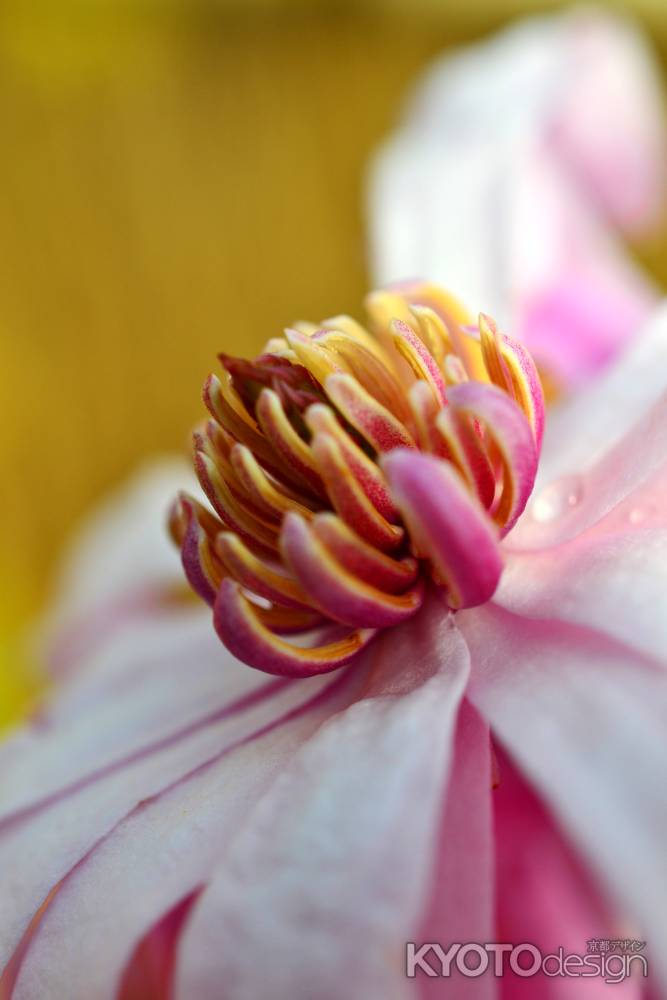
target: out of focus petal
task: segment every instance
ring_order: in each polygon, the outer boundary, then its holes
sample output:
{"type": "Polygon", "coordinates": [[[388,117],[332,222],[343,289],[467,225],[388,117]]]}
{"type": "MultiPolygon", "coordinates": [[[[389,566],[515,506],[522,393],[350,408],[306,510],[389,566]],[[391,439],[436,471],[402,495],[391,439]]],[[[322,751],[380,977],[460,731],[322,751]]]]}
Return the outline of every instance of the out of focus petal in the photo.
{"type": "MultiPolygon", "coordinates": [[[[667,391],[601,458],[572,475],[565,475],[543,485],[530,502],[524,516],[505,547],[505,570],[494,599],[505,608],[530,618],[566,621],[595,628],[662,662],[667,662],[667,421],[667,391]]],[[[623,410],[623,402],[610,393],[609,402],[623,410]]],[[[593,408],[590,420],[603,420],[593,408]]],[[[586,435],[585,415],[582,411],[582,434],[586,435]]],[[[663,368],[658,378],[667,379],[663,368]]]]}
{"type": "MultiPolygon", "coordinates": [[[[95,983],[95,997],[112,999],[135,947],[158,918],[203,884],[251,808],[302,743],[308,739],[326,717],[349,702],[355,689],[347,674],[323,690],[304,684],[284,688],[281,703],[247,718],[240,718],[218,734],[217,747],[210,747],[207,759],[184,774],[177,772],[168,786],[146,791],[132,810],[86,847],[71,834],[66,843],[78,846],[79,854],[70,859],[71,867],[60,875],[60,885],[28,945],[18,974],[14,997],[37,1000],[89,1000],[91,983],[95,983]]],[[[28,822],[21,832],[21,849],[35,857],[33,863],[50,853],[38,835],[41,824],[28,822]]],[[[69,804],[81,824],[94,806],[107,810],[104,782],[98,784],[96,802],[88,801],[84,811],[75,797],[69,804]]],[[[188,744],[180,748],[179,764],[188,757],[188,744]]]]}
{"type": "Polygon", "coordinates": [[[596,10],[524,21],[487,41],[437,63],[417,90],[404,121],[374,162],[369,188],[371,259],[377,283],[388,283],[421,273],[456,289],[465,301],[478,302],[524,341],[539,362],[564,385],[581,383],[608,360],[652,309],[658,293],[625,253],[614,231],[653,228],[664,203],[666,133],[656,73],[641,36],[627,21],[596,10]]]}
{"type": "Polygon", "coordinates": [[[667,966],[661,948],[667,936],[667,912],[664,905],[664,886],[667,881],[667,857],[663,848],[667,837],[667,797],[663,778],[667,768],[667,745],[664,737],[667,714],[667,677],[628,648],[581,627],[524,619],[491,604],[458,615],[457,622],[469,647],[473,671],[469,695],[526,776],[552,810],[577,849],[623,909],[637,921],[650,946],[653,972],[667,983],[667,966]]]}
{"type": "Polygon", "coordinates": [[[166,458],[154,461],[139,470],[84,520],[66,554],[54,587],[54,600],[41,630],[47,661],[54,672],[59,674],[72,667],[80,656],[88,654],[102,637],[107,636],[129,619],[144,617],[171,605],[174,592],[182,588],[182,568],[178,556],[166,535],[165,526],[168,508],[178,490],[194,480],[191,470],[180,459],[166,458]]]}
{"type": "Polygon", "coordinates": [[[537,483],[538,488],[564,476],[574,474],[589,468],[624,437],[638,421],[646,415],[667,388],[667,303],[663,302],[630,344],[609,369],[588,385],[586,389],[552,408],[547,421],[537,483]]]}
{"type": "MultiPolygon", "coordinates": [[[[2,771],[21,787],[0,796],[3,812],[0,822],[0,863],[6,873],[0,905],[0,966],[11,956],[30,920],[50,891],[104,838],[143,801],[151,799],[280,718],[316,697],[325,685],[318,679],[297,685],[265,680],[242,667],[242,674],[259,677],[260,682],[233,697],[231,687],[224,696],[224,665],[220,663],[218,644],[212,641],[215,654],[209,661],[217,670],[219,691],[216,698],[212,683],[202,685],[199,690],[202,700],[196,715],[187,697],[188,685],[182,685],[183,652],[180,659],[181,685],[172,690],[172,704],[158,703],[165,718],[158,730],[147,700],[132,709],[133,722],[140,731],[143,714],[146,732],[140,743],[125,726],[125,716],[132,708],[132,699],[117,691],[87,709],[85,725],[65,716],[40,736],[39,728],[23,746],[19,766],[2,771]],[[31,865],[25,866],[26,853],[32,857],[31,865]]],[[[197,685],[198,671],[190,668],[191,685],[197,685]]]]}
{"type": "MultiPolygon", "coordinates": [[[[499,784],[493,795],[495,827],[498,920],[497,939],[504,942],[529,942],[537,946],[544,956],[556,954],[561,946],[565,953],[580,955],[586,953],[588,940],[624,937],[622,926],[610,916],[609,908],[580,860],[554,823],[544,806],[507,757],[499,754],[499,784]]],[[[537,993],[542,1000],[600,1000],[617,996],[621,1000],[635,1000],[642,996],[643,980],[636,975],[617,983],[605,983],[602,978],[589,979],[539,974],[529,979],[514,975],[506,960],[502,989],[503,1000],[533,1000],[537,993]]],[[[553,959],[547,967],[552,973],[555,967],[553,959]]]]}
{"type": "MultiPolygon", "coordinates": [[[[415,942],[440,942],[444,948],[451,942],[489,942],[496,939],[495,850],[492,810],[492,776],[491,751],[488,725],[468,701],[464,699],[459,712],[450,780],[443,798],[444,808],[439,830],[437,857],[429,885],[430,902],[415,938],[415,942]]],[[[497,982],[491,974],[475,978],[465,978],[451,965],[456,996],[469,1000],[493,1000],[497,994],[497,982]]],[[[420,998],[437,1000],[443,995],[443,982],[416,971],[420,998]]]]}

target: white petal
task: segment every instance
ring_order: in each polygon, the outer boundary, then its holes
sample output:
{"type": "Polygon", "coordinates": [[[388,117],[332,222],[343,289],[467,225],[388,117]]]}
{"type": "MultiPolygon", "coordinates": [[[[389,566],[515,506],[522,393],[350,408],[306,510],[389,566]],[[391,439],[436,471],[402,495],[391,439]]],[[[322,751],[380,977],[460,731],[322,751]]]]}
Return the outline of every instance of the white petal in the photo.
{"type": "Polygon", "coordinates": [[[66,556],[55,588],[59,613],[64,617],[78,616],[87,609],[124,592],[129,587],[139,589],[141,584],[180,580],[182,576],[178,552],[170,541],[166,529],[166,516],[169,504],[179,489],[188,488],[194,481],[192,471],[182,459],[171,458],[154,461],[138,469],[132,477],[104,500],[81,524],[66,556]]]}
{"type": "MultiPolygon", "coordinates": [[[[308,738],[326,716],[349,701],[355,685],[327,681],[330,695],[308,699],[309,685],[287,685],[275,709],[267,717],[266,706],[252,719],[238,719],[226,734],[218,730],[218,749],[206,762],[156,796],[142,800],[127,817],[105,834],[65,877],[30,942],[18,976],[14,997],[18,1000],[90,1000],[92,988],[95,1000],[113,999],[125,966],[142,935],[172,906],[203,883],[250,808],[302,742],[308,738]],[[310,700],[312,705],[279,724],[274,712],[293,713],[310,700]],[[258,725],[266,727],[254,736],[258,725]]],[[[28,822],[23,832],[23,852],[48,851],[43,824],[37,829],[28,822]]],[[[108,815],[103,783],[97,790],[97,805],[108,815]]],[[[86,802],[82,817],[90,833],[92,801],[86,802]]],[[[69,805],[78,817],[79,802],[75,796],[69,805]]],[[[75,831],[74,842],[81,849],[81,832],[75,831]]]]}
{"type": "Polygon", "coordinates": [[[183,1000],[217,998],[222,983],[228,1000],[256,1000],[270,983],[273,996],[317,996],[323,1000],[407,997],[412,990],[404,974],[406,936],[417,927],[433,859],[439,809],[450,761],[456,713],[468,672],[466,649],[438,606],[430,625],[423,615],[382,638],[376,648],[376,661],[394,674],[387,694],[387,678],[379,673],[369,696],[326,724],[293,760],[252,816],[212,882],[195,907],[183,939],[176,995],[183,1000]],[[437,671],[412,690],[400,667],[411,664],[420,672],[437,671]]]}

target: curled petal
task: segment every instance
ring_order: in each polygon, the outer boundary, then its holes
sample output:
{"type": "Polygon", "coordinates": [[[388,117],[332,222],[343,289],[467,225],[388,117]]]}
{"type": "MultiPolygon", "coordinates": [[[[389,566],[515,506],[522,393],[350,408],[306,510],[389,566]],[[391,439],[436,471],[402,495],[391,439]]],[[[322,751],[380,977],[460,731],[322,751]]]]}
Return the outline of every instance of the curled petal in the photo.
{"type": "Polygon", "coordinates": [[[285,557],[300,583],[312,600],[326,615],[343,624],[361,627],[386,627],[397,624],[413,615],[422,603],[423,587],[420,583],[412,590],[400,595],[387,594],[354,576],[339,563],[302,518],[294,513],[285,518],[281,534],[281,546],[285,557]]]}
{"type": "Polygon", "coordinates": [[[442,444],[441,449],[432,449],[438,454],[445,453],[457,467],[478,497],[485,508],[490,508],[494,500],[496,491],[496,480],[493,469],[484,448],[480,437],[471,421],[451,407],[438,413],[435,426],[436,435],[441,438],[442,444]]]}
{"type": "Polygon", "coordinates": [[[419,443],[421,450],[433,453],[443,458],[451,458],[451,453],[441,435],[437,434],[436,419],[441,411],[439,404],[433,393],[425,381],[417,380],[411,387],[408,394],[408,398],[419,443]]]}
{"type": "Polygon", "coordinates": [[[276,636],[261,622],[256,609],[242,593],[240,585],[226,578],[221,585],[214,607],[214,625],[221,640],[232,654],[250,666],[271,674],[290,677],[306,677],[329,672],[349,663],[371,640],[376,633],[373,629],[357,630],[341,639],[319,647],[303,648],[292,645],[276,636]]]}
{"type": "Polygon", "coordinates": [[[511,390],[511,381],[501,353],[499,342],[499,336],[495,322],[492,318],[480,312],[479,324],[480,341],[484,363],[490,381],[498,387],[504,390],[511,390]]]}
{"type": "Polygon", "coordinates": [[[395,549],[403,539],[404,533],[401,527],[389,523],[377,510],[359,484],[335,439],[327,434],[319,432],[314,436],[311,446],[317,461],[334,507],[342,519],[373,545],[384,551],[395,549]]]}
{"type": "Polygon", "coordinates": [[[240,535],[253,548],[259,548],[266,552],[275,552],[278,534],[278,526],[254,513],[249,502],[240,502],[234,496],[230,487],[214,462],[204,453],[195,453],[195,470],[203,490],[217,513],[226,526],[240,535]]]}
{"type": "Polygon", "coordinates": [[[344,360],[338,357],[319,341],[296,330],[285,330],[285,337],[301,363],[320,385],[324,385],[328,376],[334,373],[348,370],[344,360]]]}
{"type": "MultiPolygon", "coordinates": [[[[375,356],[384,366],[390,362],[378,341],[358,322],[353,318],[347,315],[339,315],[325,320],[321,324],[322,332],[326,334],[326,339],[329,343],[329,334],[341,333],[349,345],[353,345],[353,350],[348,359],[353,359],[353,351],[361,347],[375,356]]],[[[334,340],[335,350],[340,350],[344,357],[348,360],[347,354],[342,352],[343,344],[340,340],[334,340]]]]}
{"type": "Polygon", "coordinates": [[[368,499],[384,518],[393,522],[398,521],[398,513],[383,475],[378,466],[355,444],[350,435],[345,432],[332,410],[323,404],[315,404],[307,410],[305,417],[307,425],[313,434],[324,432],[334,439],[340,448],[344,460],[368,499]]]}
{"type": "Polygon", "coordinates": [[[482,507],[469,493],[459,475],[449,464],[434,457],[401,449],[397,449],[382,460],[396,499],[420,552],[430,560],[442,583],[447,586],[449,604],[456,609],[484,603],[492,597],[501,575],[502,565],[496,529],[482,507]]]}
{"type": "Polygon", "coordinates": [[[326,492],[309,446],[298,434],[288,419],[278,395],[272,390],[266,388],[259,394],[256,409],[258,419],[264,433],[289,470],[319,496],[326,496],[326,492]]]}
{"type": "Polygon", "coordinates": [[[404,297],[392,288],[383,288],[366,296],[364,304],[371,322],[373,333],[385,352],[392,359],[392,366],[396,371],[399,380],[403,382],[407,380],[407,385],[411,380],[409,367],[401,358],[394,345],[390,330],[392,320],[402,319],[404,323],[409,323],[412,318],[409,306],[404,297]]]}
{"type": "Polygon", "coordinates": [[[495,322],[490,317],[480,314],[479,321],[480,340],[486,368],[492,383],[512,394],[530,422],[539,456],[544,429],[545,414],[543,392],[539,376],[531,356],[521,344],[498,332],[495,322]]]}
{"type": "Polygon", "coordinates": [[[449,390],[451,406],[457,412],[482,421],[486,428],[486,433],[498,449],[503,465],[503,491],[495,516],[505,535],[510,530],[524,509],[533,487],[537,470],[537,455],[535,443],[529,423],[516,403],[504,393],[494,386],[473,382],[468,382],[449,390]]]}
{"type": "Polygon", "coordinates": [[[182,563],[186,577],[195,592],[208,604],[212,606],[223,575],[222,567],[212,544],[212,538],[215,526],[220,527],[219,523],[195,500],[182,494],[179,498],[170,518],[172,534],[180,539],[182,563]]]}
{"type": "Polygon", "coordinates": [[[260,433],[255,422],[247,412],[239,398],[239,408],[243,409],[244,416],[230,406],[223,392],[223,384],[217,376],[211,374],[206,381],[203,388],[203,400],[208,410],[221,427],[236,440],[245,444],[256,454],[268,463],[275,466],[276,457],[267,441],[260,433]]]}
{"type": "Polygon", "coordinates": [[[455,352],[461,359],[470,378],[477,379],[484,377],[484,368],[479,344],[467,334],[464,328],[471,323],[470,314],[454,296],[433,284],[415,281],[398,283],[392,286],[412,306],[420,306],[429,307],[444,324],[455,352]]]}
{"type": "Polygon", "coordinates": [[[437,401],[444,407],[447,403],[446,390],[439,367],[427,348],[409,325],[397,319],[392,321],[391,327],[394,344],[399,353],[408,364],[416,378],[425,381],[431,388],[437,401]]]}
{"type": "Polygon", "coordinates": [[[339,330],[327,330],[322,333],[323,342],[341,356],[352,375],[358,379],[362,386],[401,421],[405,422],[410,416],[405,403],[403,389],[391,369],[391,359],[383,357],[383,352],[379,345],[366,334],[371,343],[375,344],[375,350],[371,350],[365,341],[360,343],[339,330]]]}
{"type": "Polygon", "coordinates": [[[543,437],[545,420],[545,412],[543,391],[538,373],[532,357],[522,344],[503,334],[502,338],[503,348],[503,356],[511,378],[514,395],[527,417],[532,428],[539,456],[543,437]]]}
{"type": "Polygon", "coordinates": [[[291,578],[277,571],[253,554],[237,535],[229,532],[222,532],[216,537],[215,550],[228,573],[243,586],[270,601],[283,606],[302,609],[311,607],[308,598],[300,586],[291,578]]]}
{"type": "Polygon", "coordinates": [[[445,356],[453,351],[453,346],[448,332],[444,324],[433,310],[426,306],[414,305],[409,308],[417,323],[419,336],[438,365],[442,366],[445,356]]]}
{"type": "Polygon", "coordinates": [[[418,566],[417,561],[411,557],[405,557],[399,560],[393,559],[366,542],[343,522],[339,517],[329,512],[323,512],[316,515],[311,526],[313,532],[342,566],[359,579],[389,593],[400,593],[413,584],[417,576],[418,566]]]}
{"type": "Polygon", "coordinates": [[[320,613],[316,610],[308,609],[287,608],[276,605],[267,608],[250,601],[256,617],[261,624],[272,633],[276,635],[299,635],[326,624],[320,613]]]}
{"type": "Polygon", "coordinates": [[[377,452],[383,453],[397,447],[415,448],[414,441],[404,425],[390,412],[368,393],[354,377],[342,373],[328,377],[325,387],[328,396],[349,423],[368,441],[377,452]]]}
{"type": "Polygon", "coordinates": [[[277,483],[272,481],[252,453],[246,446],[238,444],[232,448],[231,455],[232,465],[239,479],[254,503],[265,511],[270,517],[280,520],[288,511],[297,510],[308,518],[312,511],[282,491],[277,483]]]}

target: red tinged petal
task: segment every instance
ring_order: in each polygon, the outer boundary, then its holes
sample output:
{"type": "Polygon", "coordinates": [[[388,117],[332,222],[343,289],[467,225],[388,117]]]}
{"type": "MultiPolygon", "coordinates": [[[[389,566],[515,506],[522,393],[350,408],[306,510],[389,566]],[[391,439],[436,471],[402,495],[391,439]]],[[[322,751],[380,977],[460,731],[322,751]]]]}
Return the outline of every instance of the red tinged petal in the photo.
{"type": "Polygon", "coordinates": [[[327,330],[322,333],[323,342],[343,358],[349,370],[362,386],[393,414],[400,421],[404,422],[409,419],[409,411],[406,406],[403,388],[391,368],[391,360],[384,356],[380,345],[359,327],[366,337],[361,343],[352,336],[336,330],[327,330]]]}
{"type": "Polygon", "coordinates": [[[301,609],[310,608],[309,598],[301,587],[292,578],[269,565],[252,553],[237,535],[227,532],[221,532],[216,538],[215,549],[227,572],[231,576],[245,588],[270,601],[286,607],[301,609]]]}
{"type": "Polygon", "coordinates": [[[254,505],[263,510],[266,516],[279,521],[287,512],[295,510],[307,517],[313,516],[311,510],[281,490],[280,484],[272,480],[248,448],[237,443],[231,450],[231,461],[236,474],[254,505]]]}
{"type": "Polygon", "coordinates": [[[400,545],[404,535],[403,529],[399,526],[391,524],[382,516],[368,498],[345,459],[341,449],[333,437],[326,433],[317,433],[314,437],[311,445],[333,506],[342,519],[356,532],[382,551],[392,551],[400,545]]]}
{"type": "Polygon", "coordinates": [[[407,362],[416,378],[424,381],[430,386],[440,406],[447,406],[447,395],[441,372],[438,365],[425,345],[408,324],[399,319],[394,319],[391,324],[394,345],[403,359],[407,362]]]}
{"type": "Polygon", "coordinates": [[[294,513],[285,518],[281,534],[281,550],[302,587],[316,606],[332,619],[347,625],[363,628],[380,628],[395,625],[412,616],[420,608],[423,597],[423,583],[419,582],[414,588],[398,596],[386,593],[362,581],[344,568],[317,537],[304,520],[294,513]]]}
{"type": "Polygon", "coordinates": [[[449,390],[450,402],[455,411],[481,421],[485,430],[485,439],[492,441],[499,453],[503,467],[503,491],[494,515],[505,534],[513,527],[525,507],[534,485],[537,468],[537,454],[534,440],[529,423],[516,403],[502,391],[493,386],[472,382],[466,382],[449,390]]]}
{"type": "Polygon", "coordinates": [[[313,434],[325,433],[335,440],[340,449],[344,460],[368,499],[383,517],[392,522],[396,522],[399,516],[384,476],[376,463],[369,458],[344,430],[330,407],[319,404],[310,407],[305,416],[307,425],[313,434]]]}
{"type": "Polygon", "coordinates": [[[229,484],[216,464],[205,453],[197,452],[194,459],[195,469],[201,486],[212,506],[222,521],[225,527],[239,534],[251,548],[266,553],[275,552],[279,527],[267,517],[262,516],[250,501],[242,502],[235,497],[229,484]]]}
{"type": "MultiPolygon", "coordinates": [[[[483,608],[461,612],[456,621],[468,644],[474,669],[469,695],[534,789],[540,794],[574,847],[623,908],[657,945],[667,940],[667,916],[664,887],[667,883],[667,802],[664,779],[667,768],[665,721],[667,717],[667,673],[637,652],[589,628],[520,617],[489,603],[483,608]]],[[[651,950],[651,976],[667,984],[667,959],[659,946],[651,950]]]]}
{"type": "Polygon", "coordinates": [[[182,533],[181,548],[181,558],[186,577],[195,592],[208,604],[212,605],[223,575],[222,566],[212,544],[214,536],[211,521],[216,525],[220,525],[200,504],[185,495],[181,495],[177,503],[176,511],[172,516],[172,524],[177,522],[183,526],[178,529],[182,533]]]}
{"type": "MultiPolygon", "coordinates": [[[[496,869],[498,912],[498,941],[529,942],[539,947],[543,955],[556,954],[561,947],[565,954],[582,955],[589,940],[612,940],[624,937],[623,923],[614,919],[589,871],[558,828],[553,818],[508,757],[498,749],[500,783],[493,795],[496,842],[496,869]]],[[[558,966],[552,959],[547,966],[548,972],[525,978],[514,973],[505,956],[503,995],[516,1000],[534,1000],[536,993],[541,1000],[608,1000],[611,996],[624,1000],[646,1000],[637,971],[628,979],[613,983],[605,982],[602,977],[553,976],[558,966]]]]}
{"type": "Polygon", "coordinates": [[[439,448],[435,449],[436,454],[445,454],[460,472],[482,504],[487,510],[491,507],[496,496],[497,484],[494,471],[475,422],[470,420],[455,408],[451,406],[438,414],[435,423],[434,434],[441,442],[439,448]]]}
{"type": "Polygon", "coordinates": [[[316,515],[311,526],[313,532],[334,556],[341,565],[359,579],[389,593],[401,593],[414,583],[418,572],[418,562],[411,556],[395,559],[381,552],[358,535],[337,516],[327,511],[316,515]]]}
{"type": "Polygon", "coordinates": [[[226,400],[223,391],[223,384],[217,376],[211,374],[205,382],[203,390],[203,401],[212,416],[232,438],[245,444],[256,454],[269,463],[276,464],[276,457],[269,443],[260,433],[256,422],[245,409],[241,400],[238,400],[238,409],[233,409],[226,400]]]}
{"type": "Polygon", "coordinates": [[[286,340],[302,364],[320,385],[324,385],[328,376],[334,373],[347,371],[348,367],[344,361],[322,343],[307,335],[295,330],[289,329],[285,331],[286,340]]]}
{"type": "Polygon", "coordinates": [[[477,500],[471,496],[457,472],[447,463],[434,457],[402,449],[398,449],[383,458],[382,463],[399,506],[421,555],[429,559],[441,583],[447,587],[449,604],[455,608],[468,607],[488,601],[496,589],[502,570],[502,561],[495,527],[477,500]]]}
{"type": "MultiPolygon", "coordinates": [[[[447,787],[443,789],[442,808],[437,838],[436,859],[428,882],[429,902],[414,940],[418,942],[440,942],[445,949],[452,942],[492,942],[498,940],[494,878],[495,856],[495,832],[493,828],[491,774],[491,751],[488,725],[468,700],[464,698],[458,714],[451,773],[447,787]]],[[[459,1000],[496,1000],[497,993],[493,967],[479,977],[465,978],[453,962],[451,968],[451,994],[459,1000]]],[[[420,1000],[443,1000],[443,980],[417,972],[420,1000]]],[[[533,940],[529,937],[514,940],[533,940]]]]}
{"type": "Polygon", "coordinates": [[[273,390],[265,389],[259,395],[256,408],[257,416],[263,432],[284,464],[285,472],[298,482],[305,484],[319,497],[326,497],[326,492],[308,444],[297,433],[285,414],[280,398],[273,390]]]}
{"type": "Polygon", "coordinates": [[[421,450],[435,454],[442,458],[452,459],[451,452],[441,435],[437,434],[436,421],[440,413],[445,412],[439,404],[434,394],[426,382],[418,379],[411,387],[408,393],[408,400],[417,434],[417,439],[421,450]]]}
{"type": "Polygon", "coordinates": [[[415,448],[415,443],[411,435],[401,422],[361,386],[359,382],[351,375],[330,375],[325,384],[326,392],[331,401],[348,421],[368,442],[378,453],[383,453],[397,447],[415,448]]]}
{"type": "Polygon", "coordinates": [[[304,648],[292,645],[279,638],[261,622],[256,609],[248,599],[244,597],[238,584],[228,579],[222,582],[214,608],[214,625],[220,638],[230,652],[248,665],[271,674],[288,677],[308,677],[329,672],[349,663],[371,641],[375,634],[373,629],[358,630],[340,639],[322,646],[304,648]]]}
{"type": "Polygon", "coordinates": [[[191,893],[174,907],[151,928],[136,947],[119,985],[117,1000],[166,1000],[170,994],[176,960],[178,939],[192,905],[196,897],[196,893],[191,893]]]}
{"type": "Polygon", "coordinates": [[[470,378],[476,379],[483,377],[483,365],[479,348],[475,341],[467,335],[463,328],[471,322],[471,316],[465,308],[454,296],[437,286],[428,282],[418,281],[397,282],[390,288],[402,297],[412,306],[422,306],[431,309],[444,325],[455,352],[460,358],[470,378]]]}

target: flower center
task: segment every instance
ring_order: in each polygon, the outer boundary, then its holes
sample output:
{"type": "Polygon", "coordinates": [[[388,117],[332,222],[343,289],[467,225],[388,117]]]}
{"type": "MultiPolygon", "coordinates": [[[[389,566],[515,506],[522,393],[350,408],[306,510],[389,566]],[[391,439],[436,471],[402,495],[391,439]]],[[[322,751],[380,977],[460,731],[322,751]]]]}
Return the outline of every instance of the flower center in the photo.
{"type": "Polygon", "coordinates": [[[193,589],[214,608],[214,625],[224,644],[245,663],[272,673],[298,677],[328,671],[349,662],[380,629],[398,624],[419,610],[428,580],[443,589],[451,609],[480,605],[493,595],[503,568],[499,542],[522,513],[534,483],[544,419],[543,395],[536,367],[524,347],[502,334],[484,314],[475,326],[456,300],[434,286],[408,284],[368,296],[369,330],[344,315],[317,325],[301,323],[270,342],[253,362],[221,355],[222,377],[209,376],[203,398],[212,418],[194,434],[194,463],[199,481],[214,512],[183,493],[170,514],[170,532],[181,550],[185,573],[193,589]]]}

